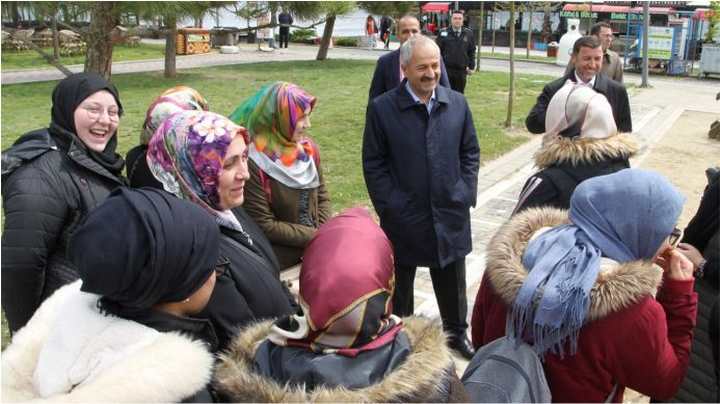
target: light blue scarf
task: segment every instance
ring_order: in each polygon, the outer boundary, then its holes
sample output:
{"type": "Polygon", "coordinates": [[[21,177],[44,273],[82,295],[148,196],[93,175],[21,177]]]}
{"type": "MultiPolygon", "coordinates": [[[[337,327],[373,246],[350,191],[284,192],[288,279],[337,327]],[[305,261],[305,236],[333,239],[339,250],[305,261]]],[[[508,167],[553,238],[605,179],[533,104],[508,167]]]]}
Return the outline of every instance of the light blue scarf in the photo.
{"type": "Polygon", "coordinates": [[[600,271],[600,258],[604,256],[621,263],[630,261],[651,259],[672,231],[681,212],[684,198],[665,178],[654,172],[635,169],[625,169],[613,174],[591,178],[580,184],[571,196],[569,217],[571,224],[556,227],[540,235],[529,243],[523,257],[523,264],[529,273],[518,293],[510,313],[507,334],[512,338],[529,338],[540,356],[549,351],[563,356],[565,343],[569,340],[571,356],[577,351],[577,338],[590,304],[590,291],[600,271]]]}

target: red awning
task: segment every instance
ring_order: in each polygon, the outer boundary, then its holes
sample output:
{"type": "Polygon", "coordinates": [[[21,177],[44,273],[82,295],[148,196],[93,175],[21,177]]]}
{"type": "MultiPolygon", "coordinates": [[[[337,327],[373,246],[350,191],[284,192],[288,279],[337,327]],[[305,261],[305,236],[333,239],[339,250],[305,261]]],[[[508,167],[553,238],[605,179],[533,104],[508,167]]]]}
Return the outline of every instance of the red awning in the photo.
{"type": "MultiPolygon", "coordinates": [[[[620,6],[601,4],[593,4],[591,8],[589,4],[567,4],[563,7],[563,11],[584,11],[588,12],[592,9],[592,12],[611,13],[642,13],[643,11],[642,7],[631,8],[627,6],[620,6]]],[[[650,7],[649,10],[650,14],[675,14],[675,9],[668,7],[650,7]]]]}
{"type": "Polygon", "coordinates": [[[450,7],[450,3],[448,2],[429,2],[422,6],[421,10],[425,13],[426,12],[448,12],[450,7]]]}

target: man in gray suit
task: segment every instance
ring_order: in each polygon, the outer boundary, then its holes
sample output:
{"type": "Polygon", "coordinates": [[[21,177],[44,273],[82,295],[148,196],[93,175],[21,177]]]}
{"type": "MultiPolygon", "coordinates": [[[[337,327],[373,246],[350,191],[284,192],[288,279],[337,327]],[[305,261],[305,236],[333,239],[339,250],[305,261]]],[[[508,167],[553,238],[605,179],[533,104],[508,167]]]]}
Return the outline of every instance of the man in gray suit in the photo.
{"type": "MultiPolygon", "coordinates": [[[[603,63],[601,71],[603,73],[609,78],[619,83],[623,84],[623,62],[618,54],[610,49],[612,43],[614,38],[611,26],[605,22],[599,22],[592,26],[590,33],[590,35],[597,37],[600,41],[603,52],[603,63]]],[[[575,67],[572,60],[568,64],[565,74],[572,72],[575,67]]]]}

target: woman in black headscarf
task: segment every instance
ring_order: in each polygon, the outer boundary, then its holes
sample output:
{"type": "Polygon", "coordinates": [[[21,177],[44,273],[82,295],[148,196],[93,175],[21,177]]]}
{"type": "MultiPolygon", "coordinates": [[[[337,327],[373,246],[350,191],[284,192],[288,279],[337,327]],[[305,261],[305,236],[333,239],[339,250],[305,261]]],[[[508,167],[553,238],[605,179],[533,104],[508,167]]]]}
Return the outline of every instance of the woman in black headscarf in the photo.
{"type": "Polygon", "coordinates": [[[2,153],[2,191],[5,226],[2,236],[2,304],[12,333],[23,327],[43,301],[61,286],[78,278],[77,269],[67,260],[66,251],[69,236],[87,213],[101,203],[114,188],[124,184],[121,172],[125,161],[115,152],[117,141],[117,128],[123,112],[117,89],[98,74],[81,73],[70,76],[59,82],[52,94],[51,126],[22,135],[12,147],[2,153]]]}
{"type": "Polygon", "coordinates": [[[214,350],[218,343],[211,322],[200,316],[213,291],[219,266],[219,231],[213,218],[200,207],[158,190],[119,188],[88,216],[72,237],[68,255],[79,271],[81,280],[63,287],[44,302],[25,327],[17,333],[2,357],[2,401],[44,400],[50,402],[143,402],[214,401],[207,386],[212,372],[214,350]]]}

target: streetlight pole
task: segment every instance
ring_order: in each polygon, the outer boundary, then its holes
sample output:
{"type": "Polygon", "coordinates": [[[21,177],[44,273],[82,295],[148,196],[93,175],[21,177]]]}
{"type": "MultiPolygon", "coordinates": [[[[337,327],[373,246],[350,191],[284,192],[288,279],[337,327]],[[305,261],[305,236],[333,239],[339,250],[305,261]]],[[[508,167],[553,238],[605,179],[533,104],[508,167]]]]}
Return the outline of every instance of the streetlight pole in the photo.
{"type": "Polygon", "coordinates": [[[648,79],[649,69],[649,62],[648,53],[649,45],[648,41],[650,21],[649,8],[649,2],[645,1],[643,4],[643,43],[642,56],[643,60],[642,67],[642,73],[641,88],[645,88],[649,87],[648,79]]]}

